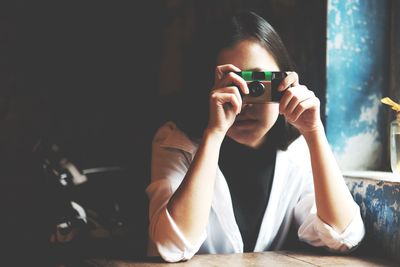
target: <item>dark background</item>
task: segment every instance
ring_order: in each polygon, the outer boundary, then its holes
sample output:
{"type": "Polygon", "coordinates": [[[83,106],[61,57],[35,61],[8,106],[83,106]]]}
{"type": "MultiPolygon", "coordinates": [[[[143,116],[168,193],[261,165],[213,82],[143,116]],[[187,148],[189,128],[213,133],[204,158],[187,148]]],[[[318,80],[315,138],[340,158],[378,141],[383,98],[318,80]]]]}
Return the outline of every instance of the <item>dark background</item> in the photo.
{"type": "MultiPolygon", "coordinates": [[[[34,150],[39,141],[59,143],[67,157],[82,167],[113,165],[123,166],[127,171],[123,194],[129,194],[132,198],[132,213],[140,218],[144,201],[143,191],[149,179],[150,142],[155,129],[166,119],[176,105],[175,95],[184,91],[182,74],[189,66],[187,59],[190,55],[190,43],[197,30],[208,21],[241,9],[252,8],[270,22],[280,34],[296,64],[301,82],[316,93],[322,102],[321,113],[325,111],[326,1],[312,0],[208,1],[107,1],[16,1],[6,4],[2,2],[0,10],[0,185],[4,215],[2,221],[5,239],[9,242],[7,248],[31,249],[47,243],[49,208],[51,202],[34,150]]],[[[136,236],[139,243],[143,241],[144,236],[136,236]]]]}

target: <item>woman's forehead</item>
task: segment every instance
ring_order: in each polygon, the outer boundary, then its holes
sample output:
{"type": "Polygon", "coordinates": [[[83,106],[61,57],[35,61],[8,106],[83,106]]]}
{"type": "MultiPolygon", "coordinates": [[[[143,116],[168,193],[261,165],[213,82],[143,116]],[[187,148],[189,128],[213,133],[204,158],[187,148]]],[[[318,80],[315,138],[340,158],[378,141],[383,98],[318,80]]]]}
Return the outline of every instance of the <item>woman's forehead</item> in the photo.
{"type": "Polygon", "coordinates": [[[217,65],[228,64],[232,64],[243,70],[279,70],[279,69],[272,55],[261,45],[257,41],[245,40],[238,43],[232,47],[222,49],[218,55],[217,60],[217,65]]]}

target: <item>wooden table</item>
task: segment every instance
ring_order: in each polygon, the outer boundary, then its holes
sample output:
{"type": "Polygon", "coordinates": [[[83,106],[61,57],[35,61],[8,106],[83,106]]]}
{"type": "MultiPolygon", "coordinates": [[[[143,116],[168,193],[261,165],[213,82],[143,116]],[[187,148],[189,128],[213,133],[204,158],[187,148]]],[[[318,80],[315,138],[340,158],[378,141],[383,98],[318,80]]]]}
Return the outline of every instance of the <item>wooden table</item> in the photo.
{"type": "Polygon", "coordinates": [[[177,263],[167,263],[163,262],[158,258],[151,258],[141,261],[120,260],[100,259],[92,259],[85,262],[87,266],[100,267],[104,266],[119,267],[169,267],[173,266],[180,267],[196,267],[217,266],[236,267],[259,266],[267,267],[268,266],[325,266],[349,266],[353,267],[360,266],[398,266],[400,265],[390,261],[376,258],[345,255],[337,255],[325,253],[298,252],[284,251],[277,251],[273,252],[251,253],[236,254],[202,255],[196,255],[189,261],[177,263]]]}

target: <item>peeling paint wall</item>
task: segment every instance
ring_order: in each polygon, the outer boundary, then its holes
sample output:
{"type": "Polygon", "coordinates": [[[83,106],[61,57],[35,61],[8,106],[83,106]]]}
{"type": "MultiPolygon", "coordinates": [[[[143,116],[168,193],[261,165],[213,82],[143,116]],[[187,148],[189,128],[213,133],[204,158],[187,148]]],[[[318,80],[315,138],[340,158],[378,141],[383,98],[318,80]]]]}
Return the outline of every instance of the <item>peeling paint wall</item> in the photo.
{"type": "Polygon", "coordinates": [[[388,73],[390,45],[389,41],[390,9],[389,0],[329,0],[327,22],[328,31],[327,50],[327,96],[326,117],[327,136],[342,170],[378,170],[381,166],[383,151],[383,139],[386,135],[382,107],[380,100],[383,94],[388,90],[389,84],[389,73],[388,73]]]}
{"type": "Polygon", "coordinates": [[[366,229],[366,236],[364,242],[366,249],[372,253],[383,254],[400,262],[400,182],[387,182],[361,178],[346,178],[346,182],[355,200],[360,207],[362,217],[364,221],[366,229]]]}

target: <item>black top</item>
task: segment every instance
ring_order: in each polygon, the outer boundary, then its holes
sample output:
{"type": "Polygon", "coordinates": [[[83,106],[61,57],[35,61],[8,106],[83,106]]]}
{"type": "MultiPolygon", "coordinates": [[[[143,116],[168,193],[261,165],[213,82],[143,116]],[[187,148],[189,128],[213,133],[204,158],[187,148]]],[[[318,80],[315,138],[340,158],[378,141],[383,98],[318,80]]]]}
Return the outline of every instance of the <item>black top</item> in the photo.
{"type": "Polygon", "coordinates": [[[244,252],[253,252],[261,224],[269,199],[274,174],[276,155],[276,149],[272,148],[268,141],[259,148],[254,149],[238,143],[227,137],[226,137],[221,147],[219,161],[219,166],[227,181],[230,190],[235,217],[241,233],[244,244],[244,252]]]}

